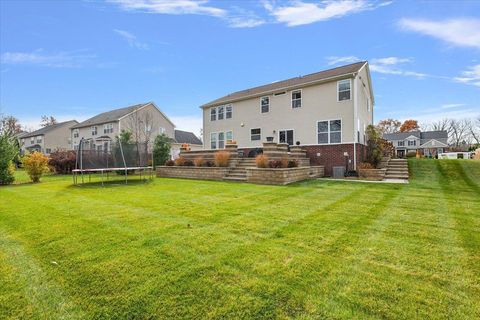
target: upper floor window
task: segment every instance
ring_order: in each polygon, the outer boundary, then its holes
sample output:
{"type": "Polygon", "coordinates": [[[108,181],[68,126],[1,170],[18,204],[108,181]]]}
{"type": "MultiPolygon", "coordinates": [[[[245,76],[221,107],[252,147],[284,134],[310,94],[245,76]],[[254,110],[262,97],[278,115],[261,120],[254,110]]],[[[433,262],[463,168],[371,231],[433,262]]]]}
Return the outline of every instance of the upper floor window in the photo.
{"type": "Polygon", "coordinates": [[[33,144],[35,143],[35,137],[31,137],[30,143],[33,144]]]}
{"type": "Polygon", "coordinates": [[[233,109],[231,105],[228,105],[225,107],[226,111],[226,119],[228,119],[232,118],[233,110],[233,109]]]}
{"type": "Polygon", "coordinates": [[[111,123],[107,123],[109,124],[105,124],[104,127],[104,134],[113,133],[113,124],[111,123]]]}
{"type": "Polygon", "coordinates": [[[256,129],[251,129],[251,141],[257,141],[261,140],[261,129],[259,128],[254,128],[256,129]]]}
{"type": "Polygon", "coordinates": [[[217,108],[218,116],[218,120],[223,120],[224,118],[224,106],[220,106],[217,108]]]}
{"type": "Polygon", "coordinates": [[[97,126],[92,126],[91,129],[92,136],[97,135],[97,126]]]}
{"type": "Polygon", "coordinates": [[[166,130],[165,128],[161,127],[159,129],[159,134],[165,134],[166,130]]]}
{"type": "Polygon", "coordinates": [[[341,120],[337,119],[339,120],[319,121],[317,124],[317,134],[318,144],[326,144],[341,143],[341,129],[342,125],[341,120]]]}
{"type": "Polygon", "coordinates": [[[298,108],[302,106],[302,91],[300,90],[294,90],[296,91],[292,91],[292,104],[291,102],[292,108],[298,108]]]}
{"type": "Polygon", "coordinates": [[[408,146],[416,146],[416,140],[409,140],[408,142],[408,146]]]}
{"type": "Polygon", "coordinates": [[[269,97],[262,97],[261,100],[261,113],[268,113],[269,111],[269,97]]]}
{"type": "Polygon", "coordinates": [[[216,119],[216,108],[211,108],[210,111],[210,119],[211,121],[215,121],[216,119]]]}
{"type": "Polygon", "coordinates": [[[351,83],[350,79],[345,79],[347,80],[342,80],[337,82],[338,96],[338,101],[350,100],[351,98],[351,83]]]}
{"type": "Polygon", "coordinates": [[[400,146],[404,146],[404,141],[398,141],[397,145],[400,146]]]}
{"type": "Polygon", "coordinates": [[[38,143],[42,143],[42,136],[37,136],[36,139],[37,144],[38,143]]]}
{"type": "Polygon", "coordinates": [[[74,129],[73,132],[73,138],[78,138],[79,136],[79,130],[78,129],[74,129]]]}

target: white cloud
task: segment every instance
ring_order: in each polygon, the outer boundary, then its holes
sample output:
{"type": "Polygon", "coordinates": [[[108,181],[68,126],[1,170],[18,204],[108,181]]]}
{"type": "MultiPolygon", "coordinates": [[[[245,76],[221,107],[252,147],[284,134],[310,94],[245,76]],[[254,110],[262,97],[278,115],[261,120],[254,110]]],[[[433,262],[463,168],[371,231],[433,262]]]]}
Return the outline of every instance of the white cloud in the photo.
{"type": "MultiPolygon", "coordinates": [[[[19,121],[23,128],[27,129],[27,131],[33,131],[41,128],[40,124],[41,120],[41,114],[40,114],[36,117],[32,117],[30,116],[26,117],[18,116],[19,121]]],[[[52,116],[54,116],[58,122],[62,122],[72,120],[76,120],[80,122],[81,122],[91,117],[91,115],[84,115],[72,114],[68,115],[64,114],[65,115],[58,115],[56,114],[52,116]]]]}
{"type": "Polygon", "coordinates": [[[47,54],[49,53],[44,53],[42,49],[39,49],[32,52],[5,52],[0,57],[1,64],[13,64],[19,65],[23,64],[45,66],[45,67],[68,68],[80,67],[95,58],[95,55],[83,53],[85,51],[69,51],[47,54]]]}
{"type": "Polygon", "coordinates": [[[201,129],[203,126],[203,120],[201,116],[197,117],[193,116],[172,116],[170,117],[169,117],[176,126],[176,129],[193,132],[196,135],[200,138],[201,129]]]}
{"type": "Polygon", "coordinates": [[[453,104],[447,104],[441,105],[440,109],[447,109],[458,108],[464,106],[465,106],[465,104],[457,103],[453,104]]]}
{"type": "Polygon", "coordinates": [[[148,45],[139,41],[138,41],[136,36],[129,32],[124,30],[114,29],[113,31],[119,35],[125,40],[126,40],[129,46],[132,47],[139,49],[148,49],[148,45]]]}
{"type": "Polygon", "coordinates": [[[277,22],[284,23],[288,26],[298,26],[342,17],[351,14],[373,9],[390,4],[392,1],[383,2],[379,3],[375,1],[361,0],[342,0],[336,1],[328,0],[315,3],[300,1],[292,1],[289,5],[281,6],[277,6],[271,2],[265,2],[264,5],[265,9],[275,18],[277,22]]]}
{"type": "Polygon", "coordinates": [[[328,62],[326,63],[329,65],[334,65],[342,63],[342,64],[347,63],[353,63],[361,61],[362,60],[354,56],[346,56],[342,57],[336,56],[331,56],[326,58],[328,62]]]}
{"type": "Polygon", "coordinates": [[[206,0],[108,0],[108,2],[115,3],[125,10],[141,11],[150,13],[169,14],[174,14],[178,15],[183,14],[191,14],[206,15],[218,17],[222,17],[227,14],[226,10],[219,8],[204,5],[210,1],[206,0]]]}
{"type": "Polygon", "coordinates": [[[462,76],[453,78],[454,81],[480,87],[480,64],[478,64],[468,68],[468,70],[462,72],[462,76]]]}
{"type": "Polygon", "coordinates": [[[421,19],[410,19],[404,18],[399,21],[399,24],[403,29],[416,32],[436,38],[457,46],[480,48],[480,20],[471,18],[472,19],[465,18],[451,19],[440,21],[436,21],[421,19]]]}

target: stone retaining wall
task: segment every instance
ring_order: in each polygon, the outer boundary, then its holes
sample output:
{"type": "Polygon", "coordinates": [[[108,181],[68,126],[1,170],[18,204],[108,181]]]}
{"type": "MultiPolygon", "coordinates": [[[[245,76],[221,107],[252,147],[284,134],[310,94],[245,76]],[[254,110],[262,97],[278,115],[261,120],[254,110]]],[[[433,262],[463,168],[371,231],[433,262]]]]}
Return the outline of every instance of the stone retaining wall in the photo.
{"type": "Polygon", "coordinates": [[[311,166],[310,169],[310,177],[315,177],[313,178],[322,177],[324,176],[324,170],[325,172],[324,166],[311,166]]]}
{"type": "Polygon", "coordinates": [[[386,171],[386,169],[358,169],[359,177],[364,178],[369,180],[380,181],[384,179],[386,171]]]}
{"type": "Polygon", "coordinates": [[[207,180],[222,180],[230,169],[223,167],[211,167],[177,166],[159,166],[156,170],[156,176],[159,177],[182,178],[194,179],[207,180]]]}
{"type": "Polygon", "coordinates": [[[296,168],[246,168],[247,178],[247,182],[259,184],[278,185],[284,185],[299,181],[305,180],[310,178],[310,167],[298,167],[296,168]]]}

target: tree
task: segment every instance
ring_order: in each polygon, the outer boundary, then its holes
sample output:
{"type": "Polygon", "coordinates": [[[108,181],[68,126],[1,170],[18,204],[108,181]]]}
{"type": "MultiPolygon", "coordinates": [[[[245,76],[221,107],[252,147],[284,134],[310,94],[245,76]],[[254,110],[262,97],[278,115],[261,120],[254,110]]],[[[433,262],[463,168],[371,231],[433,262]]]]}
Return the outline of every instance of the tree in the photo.
{"type": "Polygon", "coordinates": [[[45,127],[56,124],[58,123],[56,119],[52,116],[48,116],[44,115],[41,117],[41,121],[40,125],[41,127],[45,127]]]}
{"type": "Polygon", "coordinates": [[[470,134],[472,138],[477,146],[480,146],[480,116],[473,121],[472,122],[470,128],[470,134]]]}
{"type": "Polygon", "coordinates": [[[18,150],[15,145],[16,138],[6,131],[4,132],[0,132],[0,185],[9,184],[14,181],[14,167],[13,162],[18,154],[18,150]]]}
{"type": "Polygon", "coordinates": [[[407,132],[418,131],[420,128],[417,120],[409,119],[410,120],[405,120],[401,126],[400,127],[400,132],[407,132]]]}
{"type": "Polygon", "coordinates": [[[13,116],[1,116],[0,121],[0,133],[6,132],[10,135],[14,135],[19,133],[22,132],[22,129],[18,119],[13,116]]]}
{"type": "Polygon", "coordinates": [[[471,121],[467,119],[460,120],[452,119],[449,123],[451,144],[457,148],[458,148],[462,145],[466,145],[470,143],[470,129],[472,125],[471,121]]]}
{"type": "Polygon", "coordinates": [[[43,174],[49,171],[48,162],[49,164],[49,158],[40,152],[35,152],[26,155],[22,158],[22,162],[26,172],[34,183],[40,182],[40,179],[43,174]]]}
{"type": "Polygon", "coordinates": [[[373,125],[369,125],[366,130],[367,141],[366,156],[366,161],[371,164],[376,168],[381,161],[383,157],[381,147],[381,135],[379,131],[373,125]]]}
{"type": "Polygon", "coordinates": [[[163,134],[157,136],[154,141],[153,152],[153,157],[154,165],[164,165],[166,161],[170,159],[170,154],[171,146],[170,139],[167,135],[163,133],[163,134]]]}
{"type": "Polygon", "coordinates": [[[400,127],[402,123],[398,120],[389,118],[390,119],[380,120],[377,126],[377,130],[383,135],[383,134],[387,134],[399,132],[400,127]]]}
{"type": "Polygon", "coordinates": [[[436,131],[449,131],[450,120],[448,118],[444,118],[444,119],[433,122],[432,122],[430,126],[431,130],[436,131]]]}

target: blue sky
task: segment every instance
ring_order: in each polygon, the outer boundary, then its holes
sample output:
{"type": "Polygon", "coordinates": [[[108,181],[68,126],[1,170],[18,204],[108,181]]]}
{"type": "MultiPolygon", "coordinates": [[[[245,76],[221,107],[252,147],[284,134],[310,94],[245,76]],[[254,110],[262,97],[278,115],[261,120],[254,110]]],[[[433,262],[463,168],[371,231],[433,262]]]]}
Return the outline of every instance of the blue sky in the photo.
{"type": "Polygon", "coordinates": [[[41,114],[54,115],[60,120],[76,119],[80,121],[100,112],[141,102],[154,101],[180,128],[199,132],[201,121],[199,105],[234,91],[365,59],[370,61],[376,102],[375,121],[389,117],[402,119],[413,118],[426,122],[446,117],[469,118],[480,115],[480,1],[308,1],[210,1],[176,0],[44,1],[1,0],[0,5],[0,112],[14,115],[31,128],[37,127],[41,114]]]}

